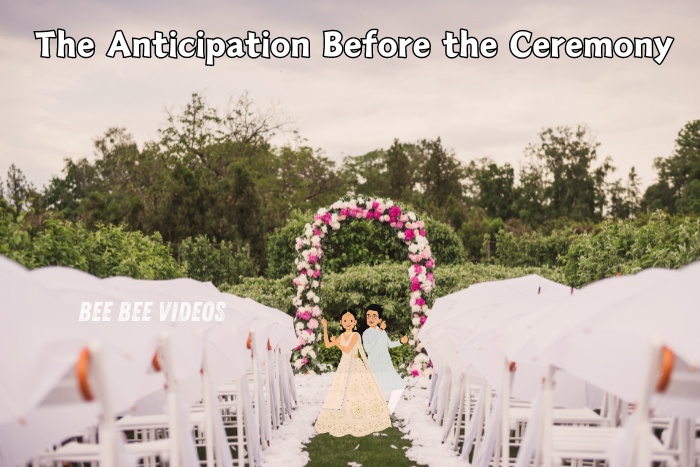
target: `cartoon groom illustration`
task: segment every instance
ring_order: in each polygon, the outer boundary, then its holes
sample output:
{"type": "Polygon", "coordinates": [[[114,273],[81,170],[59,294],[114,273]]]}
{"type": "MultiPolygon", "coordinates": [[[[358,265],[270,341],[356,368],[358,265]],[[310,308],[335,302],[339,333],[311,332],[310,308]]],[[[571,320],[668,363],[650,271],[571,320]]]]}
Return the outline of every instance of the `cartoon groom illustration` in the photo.
{"type": "Polygon", "coordinates": [[[369,364],[384,394],[389,400],[388,404],[389,412],[392,413],[398,403],[406,384],[396,371],[391,360],[388,349],[400,346],[408,341],[407,336],[403,336],[400,341],[390,341],[386,332],[386,323],[383,319],[383,308],[377,304],[372,304],[367,307],[366,320],[368,327],[362,334],[362,342],[368,358],[369,364]]]}

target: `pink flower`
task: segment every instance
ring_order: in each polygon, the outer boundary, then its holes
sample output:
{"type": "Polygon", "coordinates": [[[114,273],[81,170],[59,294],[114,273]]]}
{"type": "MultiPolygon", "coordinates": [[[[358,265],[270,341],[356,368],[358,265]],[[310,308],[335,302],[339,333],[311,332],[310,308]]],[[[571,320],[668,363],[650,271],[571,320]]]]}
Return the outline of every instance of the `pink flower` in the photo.
{"type": "Polygon", "coordinates": [[[419,372],[419,371],[414,369],[415,370],[412,370],[411,374],[413,375],[411,376],[418,377],[420,373],[419,372]]]}
{"type": "Polygon", "coordinates": [[[404,233],[406,241],[410,241],[414,239],[415,238],[415,234],[413,230],[409,229],[408,229],[404,231],[404,233]]]}
{"type": "Polygon", "coordinates": [[[312,309],[312,314],[315,318],[316,317],[320,316],[321,312],[320,307],[318,306],[314,306],[312,309]]]}
{"type": "Polygon", "coordinates": [[[304,366],[305,365],[308,363],[308,359],[305,357],[303,357],[302,361],[304,366]]]}
{"type": "Polygon", "coordinates": [[[318,321],[316,319],[312,318],[311,318],[308,323],[308,327],[311,329],[317,329],[319,325],[318,321]]]}
{"type": "Polygon", "coordinates": [[[407,222],[409,219],[407,214],[403,214],[401,215],[399,220],[403,222],[407,222]]]}
{"type": "Polygon", "coordinates": [[[307,321],[309,321],[311,317],[311,313],[307,310],[302,313],[301,314],[299,317],[304,320],[307,321]]]}
{"type": "Polygon", "coordinates": [[[419,233],[420,233],[421,236],[426,237],[426,231],[424,229],[420,229],[419,233]]]}
{"type": "Polygon", "coordinates": [[[421,261],[423,259],[421,255],[413,254],[409,254],[409,258],[413,263],[417,263],[421,261]]]}
{"type": "Polygon", "coordinates": [[[395,205],[389,209],[389,213],[390,217],[394,218],[398,218],[401,214],[401,208],[395,205]]]}
{"type": "Polygon", "coordinates": [[[421,254],[421,256],[425,259],[430,259],[431,255],[431,251],[430,251],[429,247],[425,247],[421,254]]]}
{"type": "Polygon", "coordinates": [[[434,283],[434,277],[432,273],[428,273],[426,276],[428,281],[434,283]]]}
{"type": "Polygon", "coordinates": [[[297,239],[296,237],[296,245],[295,247],[297,251],[301,249],[302,247],[302,240],[299,236],[297,239]]]}
{"type": "Polygon", "coordinates": [[[414,273],[417,274],[421,274],[423,271],[422,266],[415,264],[413,267],[414,273]]]}
{"type": "Polygon", "coordinates": [[[411,283],[414,284],[420,284],[420,281],[417,276],[413,276],[412,278],[411,276],[411,283]]]}
{"type": "Polygon", "coordinates": [[[411,284],[411,291],[415,292],[416,291],[420,290],[421,286],[419,285],[421,284],[416,282],[411,284]]]}
{"type": "Polygon", "coordinates": [[[319,236],[321,236],[322,233],[320,229],[314,229],[313,231],[314,235],[319,236]]]}
{"type": "Polygon", "coordinates": [[[423,326],[427,318],[424,314],[422,317],[421,315],[420,322],[421,326],[423,326]]]}
{"type": "Polygon", "coordinates": [[[403,228],[403,222],[396,222],[396,228],[400,229],[403,228]]]}
{"type": "Polygon", "coordinates": [[[310,329],[306,329],[306,330],[308,334],[312,334],[314,332],[310,329]]]}
{"type": "Polygon", "coordinates": [[[429,259],[426,263],[426,268],[431,269],[434,267],[434,261],[431,259],[429,259]]]}
{"type": "Polygon", "coordinates": [[[416,299],[416,305],[421,306],[425,305],[425,301],[424,299],[419,297],[419,298],[416,299]]]}
{"type": "Polygon", "coordinates": [[[340,214],[347,217],[349,214],[349,213],[348,209],[344,208],[343,207],[340,211],[340,214]]]}
{"type": "Polygon", "coordinates": [[[331,214],[332,213],[328,212],[323,216],[323,221],[325,224],[329,224],[331,222],[332,218],[331,214]]]}
{"type": "Polygon", "coordinates": [[[373,210],[377,210],[379,206],[379,202],[375,201],[373,201],[372,204],[372,208],[373,210]]]}
{"type": "Polygon", "coordinates": [[[315,278],[319,278],[321,274],[321,271],[319,270],[315,270],[313,273],[313,277],[315,278]]]}
{"type": "Polygon", "coordinates": [[[316,255],[309,255],[308,261],[312,264],[317,263],[318,259],[318,256],[316,255]]]}

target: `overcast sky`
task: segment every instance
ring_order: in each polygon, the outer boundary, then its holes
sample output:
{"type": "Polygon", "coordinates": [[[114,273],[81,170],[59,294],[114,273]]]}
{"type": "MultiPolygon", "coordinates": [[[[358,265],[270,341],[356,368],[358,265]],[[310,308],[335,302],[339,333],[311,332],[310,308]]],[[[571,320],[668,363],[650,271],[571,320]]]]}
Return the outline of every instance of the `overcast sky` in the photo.
{"type": "MultiPolygon", "coordinates": [[[[210,104],[222,108],[245,90],[263,110],[274,103],[294,120],[293,125],[312,147],[319,148],[334,160],[390,145],[394,138],[408,141],[439,137],[464,162],[483,157],[519,165],[526,145],[537,141],[538,132],[550,126],[587,124],[600,144],[600,156],[611,156],[622,177],[635,165],[645,187],[654,181],[653,158],[671,154],[676,135],[686,122],[700,118],[700,4],[697,0],[616,2],[508,1],[379,2],[279,1],[254,2],[76,1],[0,1],[0,177],[4,182],[6,170],[14,161],[39,188],[62,169],[64,158],[92,157],[92,142],[111,126],[127,127],[139,143],[155,139],[169,108],[178,111],[195,91],[202,93],[210,104]],[[154,31],[177,30],[179,37],[194,36],[199,28],[209,36],[232,37],[269,29],[273,37],[307,36],[311,42],[311,59],[218,59],[214,67],[206,67],[201,59],[109,59],[104,56],[115,31],[121,28],[127,37],[152,36],[154,31]],[[674,42],[662,66],[649,59],[568,59],[515,59],[507,48],[511,35],[519,29],[529,29],[535,37],[675,37],[674,42]],[[322,57],[323,29],[338,29],[346,36],[363,36],[371,28],[379,28],[379,36],[427,36],[433,51],[428,59],[331,59],[322,57]],[[34,31],[61,28],[75,38],[90,36],[97,45],[92,59],[42,59],[34,31]],[[499,43],[499,54],[493,59],[446,59],[440,42],[445,32],[465,28],[476,38],[494,37],[499,43]]],[[[289,134],[275,140],[279,145],[292,140],[289,134]]]]}

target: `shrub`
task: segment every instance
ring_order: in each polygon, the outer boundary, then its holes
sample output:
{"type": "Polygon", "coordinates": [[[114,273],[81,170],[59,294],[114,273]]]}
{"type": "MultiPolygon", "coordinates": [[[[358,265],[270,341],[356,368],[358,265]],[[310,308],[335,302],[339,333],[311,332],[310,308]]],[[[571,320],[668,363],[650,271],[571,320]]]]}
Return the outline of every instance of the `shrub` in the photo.
{"type": "Polygon", "coordinates": [[[246,249],[240,248],[235,248],[231,242],[225,241],[218,242],[209,240],[206,236],[200,235],[194,238],[188,237],[180,244],[179,253],[181,264],[187,276],[197,280],[211,282],[218,286],[225,283],[234,284],[240,283],[243,277],[256,276],[257,268],[254,262],[250,257],[246,249]]]}
{"type": "MultiPolygon", "coordinates": [[[[319,292],[321,299],[320,305],[329,324],[329,333],[340,333],[338,318],[345,309],[353,308],[364,312],[364,307],[371,303],[378,303],[384,306],[389,335],[393,339],[398,339],[405,334],[410,334],[412,316],[409,306],[408,262],[400,263],[383,263],[375,266],[361,265],[347,268],[343,273],[324,273],[322,286],[319,292]]],[[[530,274],[538,274],[564,284],[564,277],[560,270],[553,268],[508,268],[500,266],[483,264],[462,264],[436,267],[435,271],[436,285],[433,298],[455,292],[475,283],[518,277],[530,274]]],[[[291,301],[295,293],[291,274],[280,279],[260,278],[244,278],[240,284],[222,286],[221,290],[242,297],[248,297],[261,303],[281,310],[293,316],[296,310],[291,301]]],[[[340,357],[336,349],[326,349],[322,346],[317,351],[320,363],[336,365],[340,357]]],[[[395,365],[407,364],[414,354],[410,352],[403,352],[400,348],[391,352],[395,365]]]]}
{"type": "MultiPolygon", "coordinates": [[[[407,260],[408,251],[405,244],[399,240],[394,229],[377,221],[357,220],[345,220],[338,231],[330,231],[323,242],[324,256],[324,272],[340,272],[357,265],[375,265],[387,262],[401,263],[407,260]]],[[[295,249],[295,239],[303,234],[306,223],[312,222],[313,214],[295,211],[285,226],[276,230],[267,240],[267,267],[266,276],[270,278],[280,278],[295,271],[294,261],[298,254],[295,249]]],[[[436,265],[461,264],[466,258],[464,248],[459,238],[447,224],[420,216],[424,220],[426,233],[436,265]]]]}
{"type": "Polygon", "coordinates": [[[609,221],[601,223],[593,232],[575,237],[566,256],[562,259],[564,271],[568,281],[579,286],[607,277],[615,275],[619,266],[621,274],[635,273],[644,269],[654,267],[677,268],[700,259],[700,217],[672,217],[658,210],[649,219],[640,222],[628,221],[609,221]]]}

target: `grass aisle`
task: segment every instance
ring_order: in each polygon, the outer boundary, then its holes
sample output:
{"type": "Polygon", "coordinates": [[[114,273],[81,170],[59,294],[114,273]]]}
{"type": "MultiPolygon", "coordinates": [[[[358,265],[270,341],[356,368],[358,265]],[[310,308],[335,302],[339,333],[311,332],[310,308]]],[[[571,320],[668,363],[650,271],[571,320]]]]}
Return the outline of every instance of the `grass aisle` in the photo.
{"type": "Polygon", "coordinates": [[[406,458],[406,452],[411,446],[410,441],[404,438],[404,434],[397,427],[392,427],[382,432],[359,438],[351,436],[335,437],[328,434],[317,435],[305,446],[310,458],[307,467],[350,466],[369,466],[424,467],[424,464],[419,464],[406,458]]]}
{"type": "Polygon", "coordinates": [[[390,467],[417,466],[464,467],[464,463],[456,455],[449,444],[441,444],[441,429],[427,413],[428,380],[407,379],[408,386],[396,409],[394,426],[381,434],[357,438],[350,436],[336,438],[327,434],[317,435],[313,427],[333,378],[333,373],[318,375],[297,375],[295,379],[299,401],[292,420],[287,419],[279,430],[274,430],[271,446],[263,452],[263,467],[345,466],[356,467],[390,467]]]}

